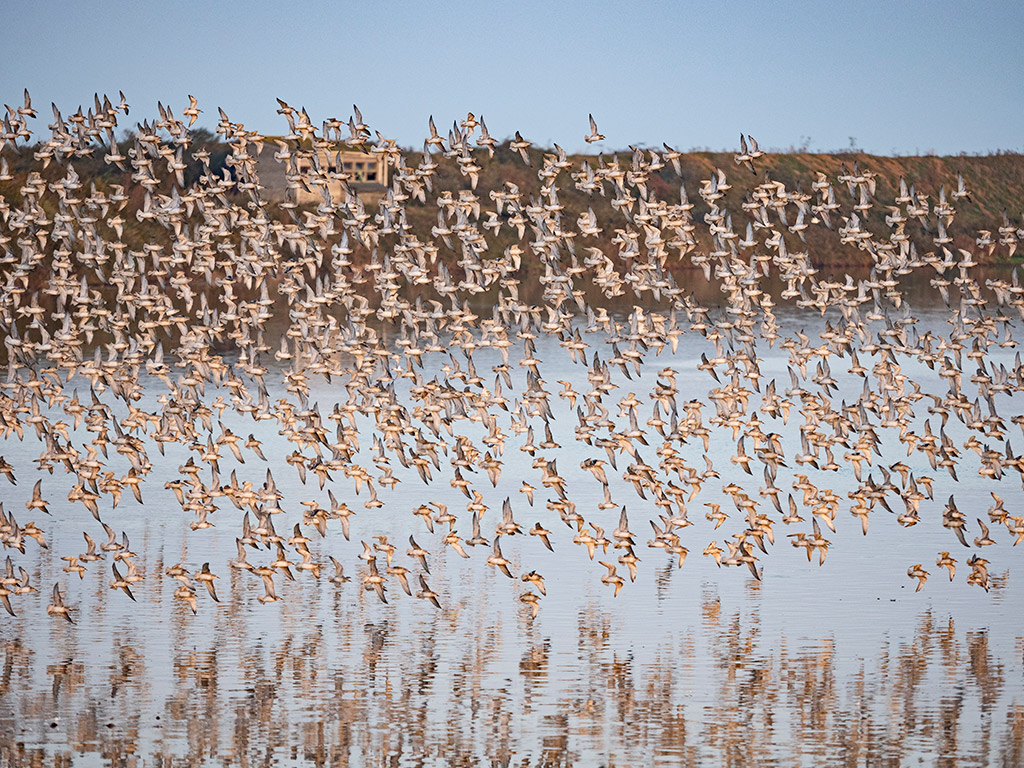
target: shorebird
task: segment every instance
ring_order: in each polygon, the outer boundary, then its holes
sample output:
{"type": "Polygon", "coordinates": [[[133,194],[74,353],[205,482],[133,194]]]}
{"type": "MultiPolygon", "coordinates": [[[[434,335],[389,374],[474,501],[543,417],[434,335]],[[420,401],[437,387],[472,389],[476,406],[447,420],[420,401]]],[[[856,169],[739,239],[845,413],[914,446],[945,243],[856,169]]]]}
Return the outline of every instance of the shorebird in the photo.
{"type": "Polygon", "coordinates": [[[748,135],[745,141],[744,136],[741,132],[739,137],[740,145],[740,152],[734,156],[736,164],[743,164],[754,174],[756,174],[753,161],[763,156],[763,152],[759,150],[757,142],[752,137],[748,135]],[[748,150],[747,139],[750,143],[750,147],[748,150]]]}
{"type": "Polygon", "coordinates": [[[908,576],[913,579],[918,579],[918,583],[916,587],[915,591],[920,591],[927,579],[929,574],[921,566],[921,564],[916,564],[909,567],[907,573],[908,576]]]}
{"type": "Polygon", "coordinates": [[[945,567],[949,573],[950,581],[952,581],[954,577],[956,569],[956,560],[950,556],[950,552],[939,552],[936,562],[936,565],[940,567],[945,567]]]}
{"type": "Polygon", "coordinates": [[[522,581],[532,583],[542,595],[546,595],[546,591],[543,577],[535,571],[531,571],[531,572],[523,574],[520,577],[522,581]]]}
{"type": "Polygon", "coordinates": [[[331,555],[329,559],[330,559],[335,569],[335,574],[328,580],[333,584],[339,586],[351,580],[350,578],[344,574],[344,565],[331,555]]]}
{"type": "Polygon", "coordinates": [[[41,490],[42,481],[38,479],[33,488],[31,499],[25,504],[30,513],[34,510],[39,510],[47,514],[51,514],[47,508],[48,502],[42,499],[41,490]]]}
{"type": "Polygon", "coordinates": [[[617,575],[617,569],[615,565],[600,560],[600,565],[604,566],[607,570],[607,574],[601,577],[602,583],[608,584],[614,587],[613,597],[616,597],[624,584],[624,580],[621,576],[617,575]]]}
{"type": "Polygon", "coordinates": [[[497,568],[509,578],[513,578],[512,574],[508,566],[512,563],[502,556],[499,538],[495,538],[493,546],[493,553],[487,559],[487,565],[497,568]]]}
{"type": "Polygon", "coordinates": [[[539,537],[546,548],[550,551],[554,551],[549,538],[552,532],[546,529],[538,521],[529,531],[530,535],[539,537]]]}
{"type": "Polygon", "coordinates": [[[113,578],[110,582],[109,585],[111,589],[120,589],[124,591],[132,601],[137,601],[130,588],[130,582],[126,580],[118,570],[116,562],[111,564],[113,578]]]}
{"type": "Polygon", "coordinates": [[[418,577],[420,588],[416,596],[419,598],[429,600],[436,608],[440,609],[439,594],[431,590],[426,581],[424,576],[421,573],[418,577]]]}
{"type": "Polygon", "coordinates": [[[366,588],[371,588],[375,590],[382,603],[388,602],[385,596],[385,578],[378,573],[375,557],[369,561],[369,573],[363,577],[363,583],[366,588]]]}
{"type": "Polygon", "coordinates": [[[189,119],[188,127],[191,128],[195,123],[202,110],[198,109],[198,101],[191,95],[188,96],[189,102],[189,106],[182,110],[183,115],[189,119]]]}
{"type": "Polygon", "coordinates": [[[54,584],[51,603],[47,608],[47,615],[63,616],[69,623],[75,624],[70,614],[70,608],[64,602],[63,595],[59,587],[59,583],[54,584]]]}
{"type": "Polygon", "coordinates": [[[257,598],[259,602],[265,604],[271,602],[279,601],[283,598],[277,596],[273,579],[273,569],[260,569],[259,574],[263,581],[265,592],[257,598]]]}
{"type": "Polygon", "coordinates": [[[418,560],[425,573],[429,574],[430,572],[427,560],[429,553],[428,551],[417,544],[414,538],[410,535],[409,540],[410,544],[410,548],[407,552],[407,555],[418,560]]]}
{"type": "Polygon", "coordinates": [[[218,577],[210,571],[209,562],[202,563],[201,570],[194,574],[194,578],[199,581],[204,585],[211,597],[216,602],[220,602],[219,598],[217,597],[213,581],[218,577]]]}
{"type": "Polygon", "coordinates": [[[12,616],[16,616],[16,615],[10,602],[9,596],[16,593],[4,585],[0,585],[0,603],[2,603],[5,610],[12,616]]]}

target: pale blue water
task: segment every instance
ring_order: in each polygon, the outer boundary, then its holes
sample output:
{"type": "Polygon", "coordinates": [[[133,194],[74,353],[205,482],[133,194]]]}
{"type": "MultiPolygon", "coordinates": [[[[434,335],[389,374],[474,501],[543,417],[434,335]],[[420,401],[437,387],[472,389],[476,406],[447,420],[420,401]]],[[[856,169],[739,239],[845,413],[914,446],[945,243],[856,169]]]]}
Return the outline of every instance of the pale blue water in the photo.
{"type": "MultiPolygon", "coordinates": [[[[127,491],[116,511],[104,499],[103,520],[128,535],[147,578],[133,587],[138,603],[109,588],[110,558],[90,565],[83,581],[62,572],[61,555],[84,552],[83,530],[101,543],[107,538],[83,506],[65,501],[70,485],[60,466],[42,481],[54,517],[35,516],[51,547],[10,553],[41,593],[13,599],[18,618],[0,615],[0,756],[11,765],[681,765],[1015,765],[1024,760],[1024,596],[1017,582],[1020,552],[1002,527],[992,526],[997,545],[985,549],[993,582],[990,593],[965,583],[968,553],[941,524],[942,507],[951,492],[970,522],[969,541],[997,491],[1015,511],[1024,497],[1014,474],[997,483],[977,476],[978,454],[962,451],[958,483],[885,434],[884,465],[903,460],[917,476],[935,477],[934,501],[922,502],[920,524],[905,529],[882,507],[873,511],[867,537],[848,511],[853,469],[806,473],[843,498],[824,567],[789,545],[788,533],[811,530],[810,513],[800,526],[775,525],[776,544],[759,557],[764,579],[756,582],[745,568],[718,568],[701,550],[746,527],[720,487],[736,481],[755,499],[764,478],[742,474],[730,461],[735,445],[730,435],[714,434],[708,454],[719,474],[688,507],[691,526],[679,532],[690,553],[681,569],[666,552],[645,547],[658,509],[620,478],[629,458],[607,468],[614,500],[627,506],[641,561],[637,578],[614,599],[600,567],[545,504],[550,495],[503,414],[504,466],[496,489],[483,473],[465,474],[484,495],[483,535],[491,540],[506,495],[524,531],[540,520],[552,530],[553,554],[532,536],[502,537],[502,549],[516,575],[537,569],[548,587],[536,620],[519,598],[528,586],[485,565],[490,547],[467,548],[469,560],[442,545],[442,525],[432,535],[411,511],[425,501],[443,502],[459,516],[458,533],[469,537],[469,516],[445,458],[429,487],[392,459],[398,486],[380,490],[381,510],[365,509],[350,480],[335,472],[331,489],[355,511],[350,543],[331,520],[326,539],[304,527],[324,571],[319,581],[296,571],[296,582],[275,578],[282,602],[260,605],[261,579],[229,569],[242,514],[223,498],[208,530],[189,531],[190,520],[164,486],[191,454],[181,446],[147,447],[154,467],[139,505],[127,491]],[[407,596],[390,578],[387,606],[361,587],[360,541],[381,533],[399,548],[396,560],[418,574],[418,564],[405,555],[410,533],[431,552],[429,585],[441,595],[442,610],[407,596]],[[198,585],[198,616],[172,597],[177,582],[161,574],[178,561],[194,572],[207,560],[218,577],[219,605],[198,585]],[[45,615],[53,582],[61,582],[77,625],[45,615]],[[717,532],[704,517],[706,501],[718,501],[731,516],[717,532]],[[944,549],[960,561],[953,584],[934,563],[944,549]],[[328,554],[344,562],[352,582],[333,586],[328,554]],[[919,562],[932,574],[921,593],[905,571],[919,562]],[[526,478],[538,488],[533,507],[517,489],[526,478]]],[[[558,396],[560,378],[586,388],[585,374],[553,340],[541,337],[536,346],[555,415],[558,467],[581,514],[612,532],[619,510],[599,510],[601,487],[578,463],[606,454],[572,439],[576,418],[558,396]]],[[[283,459],[291,450],[276,421],[258,422],[225,411],[224,421],[237,435],[257,434],[270,464],[248,453],[242,466],[224,450],[220,474],[261,484],[270,465],[284,498],[274,526],[286,538],[302,516],[301,500],[329,504],[311,472],[304,486],[283,459]]],[[[634,391],[646,420],[657,372],[668,365],[678,370],[679,402],[705,395],[714,382],[694,365],[710,344],[688,331],[676,354],[649,355],[640,378],[612,374],[618,389],[604,401],[615,419],[618,399],[634,391]]],[[[24,524],[40,446],[29,434],[2,447],[20,482],[4,489],[3,504],[24,524]]],[[[763,383],[775,377],[780,391],[789,387],[786,353],[761,347],[763,383]]],[[[348,392],[321,379],[309,396],[325,416],[348,392]]],[[[831,359],[842,388],[832,402],[855,399],[861,380],[845,374],[846,361],[831,359]]],[[[908,361],[902,370],[929,391],[945,391],[936,374],[908,361]]],[[[360,419],[360,462],[371,467],[373,420],[360,419]]],[[[779,312],[789,330],[817,331],[822,320],[779,312]]],[[[489,388],[498,356],[482,349],[473,358],[489,388]]],[[[788,426],[771,423],[793,451],[800,418],[795,409],[788,426]]],[[[459,421],[455,429],[477,442],[487,433],[480,424],[459,421]]],[[[704,469],[699,439],[682,450],[688,464],[704,469]]],[[[997,400],[1004,418],[1021,413],[1021,396],[997,400]]],[[[942,328],[942,310],[922,312],[919,327],[942,328]]],[[[513,399],[525,380],[513,348],[513,399]]],[[[993,350],[989,360],[1010,365],[1015,350],[993,350]]],[[[792,466],[775,481],[784,494],[792,490],[792,466]]],[[[271,400],[288,395],[273,371],[271,400]]],[[[250,562],[267,563],[274,553],[250,551],[250,562]]],[[[951,421],[948,431],[961,444],[967,435],[951,421]]],[[[427,360],[428,379],[446,360],[427,360]]],[[[656,466],[655,440],[642,456],[656,466]]],[[[596,335],[586,339],[608,359],[596,335]]],[[[146,380],[152,398],[162,385],[146,380]]],[[[111,467],[128,467],[111,452],[111,467]]]]}

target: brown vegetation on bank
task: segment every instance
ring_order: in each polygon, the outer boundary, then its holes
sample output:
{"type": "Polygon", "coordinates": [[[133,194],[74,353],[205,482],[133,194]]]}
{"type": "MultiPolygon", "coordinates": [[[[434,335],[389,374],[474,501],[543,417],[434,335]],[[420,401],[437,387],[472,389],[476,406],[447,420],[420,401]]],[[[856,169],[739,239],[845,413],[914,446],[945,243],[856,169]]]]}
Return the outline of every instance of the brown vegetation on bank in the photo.
{"type": "MultiPolygon", "coordinates": [[[[679,175],[661,148],[640,149],[644,163],[652,161],[651,149],[665,166],[648,176],[649,204],[658,201],[677,204],[684,193],[692,205],[696,244],[690,253],[673,252],[665,266],[670,273],[693,268],[691,256],[713,252],[714,246],[703,217],[712,209],[698,191],[721,168],[731,185],[717,205],[731,214],[733,229],[741,236],[752,216],[742,208],[754,188],[769,181],[782,183],[789,193],[809,194],[817,174],[824,174],[834,186],[841,209],[828,226],[814,218],[803,234],[811,264],[832,270],[871,266],[872,254],[851,244],[842,243],[838,231],[844,216],[858,201],[857,193],[837,180],[852,168],[875,175],[871,209],[862,216],[863,228],[884,239],[889,228],[884,220],[903,179],[932,206],[944,188],[947,197],[956,189],[958,172],[970,191],[970,198],[957,201],[955,219],[948,228],[952,248],[970,249],[978,263],[1000,263],[1014,258],[1007,246],[977,246],[980,231],[997,232],[1007,215],[1010,223],[1024,229],[1021,193],[1024,180],[1024,155],[1012,153],[984,155],[886,157],[855,152],[824,154],[802,152],[768,153],[757,161],[755,174],[735,162],[732,152],[690,152],[679,155],[679,175]]],[[[129,132],[118,144],[119,153],[128,157],[122,169],[103,159],[109,148],[98,144],[93,152],[57,162],[39,158],[39,144],[5,148],[8,176],[0,179],[0,200],[4,200],[4,216],[21,205],[27,179],[34,174],[50,185],[61,180],[72,167],[87,191],[94,186],[105,193],[122,186],[127,197],[119,232],[108,224],[112,213],[98,221],[99,232],[135,251],[147,245],[170,246],[174,235],[164,227],[136,216],[146,205],[147,190],[133,179],[131,160],[134,137],[129,132]]],[[[473,149],[480,170],[475,191],[483,207],[479,223],[496,207],[489,193],[516,186],[526,200],[540,196],[538,174],[545,156],[559,153],[557,149],[530,148],[531,166],[506,142],[496,145],[493,157],[473,149]]],[[[407,223],[421,240],[439,245],[439,258],[449,266],[454,277],[460,277],[459,254],[430,232],[436,223],[438,195],[470,189],[470,180],[460,172],[456,159],[433,154],[438,166],[424,201],[411,198],[402,203],[407,223]]],[[[557,194],[569,222],[592,208],[603,231],[585,244],[602,249],[614,258],[616,233],[630,221],[610,204],[615,190],[606,180],[603,195],[581,191],[566,174],[558,179],[557,194]]],[[[208,173],[234,179],[232,146],[206,130],[191,131],[192,142],[181,154],[185,190],[208,173]],[[206,168],[194,155],[209,152],[206,168]]],[[[494,255],[515,244],[525,251],[520,276],[530,277],[540,269],[529,257],[530,227],[522,237],[509,225],[507,208],[499,218],[505,226],[488,234],[488,248],[494,255]]],[[[297,222],[318,206],[282,207],[283,190],[260,189],[260,195],[268,213],[286,224],[297,222]]],[[[586,163],[592,168],[615,162],[628,171],[637,149],[598,155],[568,155],[574,174],[586,163]]],[[[921,253],[935,250],[933,229],[927,222],[909,220],[906,233],[921,253]]],[[[368,248],[354,243],[353,266],[365,265],[371,258],[368,248]]],[[[173,175],[168,173],[150,196],[174,193],[173,175]]],[[[223,196],[232,204],[246,205],[250,197],[234,189],[223,196]]],[[[421,151],[403,150],[411,168],[422,158],[421,151]]],[[[268,137],[257,149],[273,155],[276,139],[268,137]]],[[[370,199],[365,208],[370,215],[378,214],[378,200],[370,199]]],[[[51,194],[42,203],[51,215],[57,213],[51,194]]],[[[15,244],[9,237],[2,245],[9,257],[15,244]]],[[[385,252],[389,244],[385,237],[378,246],[385,252]]]]}

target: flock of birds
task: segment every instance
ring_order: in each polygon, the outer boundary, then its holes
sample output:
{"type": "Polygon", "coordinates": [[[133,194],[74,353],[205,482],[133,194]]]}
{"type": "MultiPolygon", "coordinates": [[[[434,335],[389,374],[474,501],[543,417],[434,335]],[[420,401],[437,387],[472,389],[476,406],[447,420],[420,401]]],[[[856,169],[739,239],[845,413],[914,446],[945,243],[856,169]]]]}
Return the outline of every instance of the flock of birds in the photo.
{"type": "MultiPolygon", "coordinates": [[[[0,387],[0,426],[5,440],[35,438],[43,447],[37,470],[64,473],[70,487],[61,517],[80,504],[96,519],[84,553],[60,553],[67,577],[53,585],[47,613],[74,622],[71,586],[97,569],[129,599],[145,575],[126,536],[107,523],[127,490],[140,504],[154,446],[182,445],[192,454],[168,483],[196,536],[214,525],[236,529],[237,555],[225,567],[254,575],[261,603],[278,602],[280,581],[302,574],[340,586],[350,579],[318,540],[360,531],[359,581],[386,603],[391,586],[441,607],[446,599],[426,581],[438,550],[486,549],[486,565],[525,585],[520,598],[536,615],[546,591],[542,574],[519,568],[501,552],[504,538],[523,534],[555,552],[560,525],[607,570],[600,580],[617,593],[639,572],[640,529],[681,568],[695,504],[716,527],[740,520],[739,531],[699,549],[720,566],[746,567],[754,578],[781,522],[792,544],[824,564],[844,501],[822,478],[851,466],[856,478],[847,509],[867,534],[871,514],[883,509],[908,528],[919,522],[936,480],[881,452],[885,434],[955,482],[966,452],[978,454],[981,475],[997,480],[1024,470],[1005,433],[1024,416],[1002,417],[997,408],[1024,387],[1024,365],[991,363],[989,350],[1013,347],[1013,315],[1024,317],[1024,289],[1016,277],[978,282],[973,275],[979,253],[1012,255],[1024,231],[1010,223],[958,245],[950,233],[958,202],[970,196],[963,179],[932,198],[904,182],[889,205],[877,201],[875,173],[855,165],[834,180],[819,172],[807,192],[766,176],[727,207],[730,179],[721,167],[704,179],[683,179],[678,151],[632,148],[629,157],[570,158],[563,149],[537,150],[517,132],[508,145],[540,180],[533,192],[508,181],[484,194],[477,182],[499,144],[472,113],[442,136],[433,123],[420,155],[371,130],[360,113],[315,125],[306,112],[279,101],[288,134],[267,138],[220,114],[217,132],[229,152],[223,169],[212,168],[209,151],[192,147],[198,104],[134,125],[126,152],[114,136],[130,105],[103,98],[65,118],[54,105],[49,137],[33,141],[35,110],[26,91],[23,105],[7,108],[0,139],[0,305],[8,374],[0,387]],[[374,533],[374,516],[396,484],[418,476],[429,489],[437,472],[468,500],[464,515],[433,499],[411,510],[423,527],[403,546],[374,533]],[[671,364],[658,371],[646,401],[622,390],[653,356],[677,349],[683,333],[700,334],[706,351],[691,363],[707,376],[707,396],[680,390],[671,364]],[[582,508],[558,465],[552,421],[566,405],[581,449],[594,453],[580,464],[604,493],[596,510],[582,508]],[[822,279],[805,244],[810,228],[828,228],[872,262],[869,279],[822,279]],[[367,208],[344,167],[321,159],[343,147],[385,160],[391,179],[375,210],[367,208]],[[900,281],[924,272],[950,308],[948,335],[917,330],[900,281]],[[254,481],[236,474],[266,457],[255,433],[243,438],[228,425],[247,418],[277,426],[294,451],[254,481]],[[486,485],[498,486],[507,442],[529,455],[536,473],[489,515],[486,485]],[[540,336],[555,339],[581,373],[550,390],[536,352],[540,336]],[[676,265],[699,268],[721,293],[721,306],[704,306],[673,276],[676,265]],[[282,203],[267,199],[256,160],[270,150],[285,169],[289,192],[282,203]],[[287,470],[328,492],[329,504],[286,499],[274,478],[287,470]],[[826,321],[817,338],[779,328],[777,301],[826,321]],[[765,345],[788,356],[789,382],[767,381],[760,367],[765,345]],[[567,210],[558,193],[567,187],[610,205],[611,214],[567,210]],[[309,399],[311,379],[322,376],[345,396],[325,411],[309,399]],[[946,387],[931,393],[901,371],[908,360],[926,364],[946,387]],[[713,431],[734,444],[729,472],[716,470],[707,452],[713,431]],[[839,364],[863,383],[861,393],[837,404],[839,364]],[[539,503],[549,512],[531,527],[516,521],[516,508],[539,503]],[[408,216],[436,205],[437,226],[417,231],[408,216]],[[105,174],[81,179],[74,165],[103,155],[105,174]],[[657,174],[679,185],[674,199],[659,199],[650,181],[657,174]],[[620,496],[633,489],[647,518],[640,527],[620,496]],[[537,284],[540,304],[524,299],[523,282],[537,284]],[[474,362],[494,354],[493,381],[474,362]],[[698,194],[707,212],[697,219],[687,190],[698,194]],[[725,483],[706,502],[698,497],[715,478],[725,483]],[[316,204],[296,203],[299,189],[319,195],[316,204]],[[619,521],[607,535],[598,522],[606,514],[619,521]],[[185,184],[190,160],[199,163],[198,177],[185,184]],[[766,287],[771,279],[784,287],[776,298],[766,287]],[[740,482],[761,475],[756,492],[740,482]],[[954,440],[950,420],[969,438],[954,440]],[[272,322],[288,326],[272,341],[272,322]],[[127,238],[131,218],[142,235],[127,238]],[[632,312],[615,313],[633,295],[632,312]]],[[[953,545],[964,547],[969,583],[990,588],[986,548],[1005,535],[1015,545],[1024,539],[1024,514],[1014,514],[994,492],[986,518],[961,511],[952,494],[940,513],[953,545]]],[[[49,545],[44,526],[56,482],[45,475],[35,483],[24,524],[0,504],[0,542],[16,558],[49,545]]],[[[216,602],[219,564],[167,567],[178,600],[196,612],[202,589],[216,602]]],[[[25,565],[7,556],[0,597],[11,616],[37,590],[25,565]]],[[[757,183],[762,150],[742,134],[735,165],[757,183]]],[[[944,550],[935,561],[953,579],[960,561],[944,550]]],[[[0,458],[0,470],[12,484],[23,470],[0,458]]],[[[918,562],[906,572],[922,587],[930,573],[918,562]]],[[[604,140],[591,115],[587,143],[604,140]]]]}

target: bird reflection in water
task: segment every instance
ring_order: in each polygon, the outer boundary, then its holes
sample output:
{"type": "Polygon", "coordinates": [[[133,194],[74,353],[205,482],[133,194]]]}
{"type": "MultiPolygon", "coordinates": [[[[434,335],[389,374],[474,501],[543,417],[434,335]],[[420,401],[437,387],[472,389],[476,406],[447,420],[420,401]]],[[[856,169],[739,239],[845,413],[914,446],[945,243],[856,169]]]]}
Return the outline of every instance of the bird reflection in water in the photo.
{"type": "Polygon", "coordinates": [[[960,763],[1016,765],[1024,755],[1024,706],[1007,706],[1008,678],[1019,670],[1018,658],[1002,658],[984,631],[958,631],[952,617],[923,612],[908,637],[884,641],[871,656],[843,659],[841,642],[831,637],[798,640],[764,633],[756,600],[745,610],[726,609],[713,587],[704,587],[700,621],[691,630],[657,644],[656,653],[639,660],[607,615],[584,609],[577,614],[573,659],[534,628],[522,637],[498,627],[466,631],[455,649],[431,632],[385,621],[368,622],[337,637],[320,625],[249,644],[225,641],[207,650],[171,648],[169,692],[156,692],[147,641],[115,640],[111,664],[87,669],[70,648],[66,661],[50,663],[17,637],[2,646],[0,759],[12,766],[63,765],[75,758],[94,757],[114,766],[136,765],[141,758],[192,766],[213,759],[226,765],[279,764],[421,764],[429,758],[445,765],[484,764],[559,765],[591,764],[614,743],[614,760],[637,765],[652,756],[683,764],[748,765],[755,754],[759,765],[789,765],[802,762],[865,765],[906,763],[913,754],[960,763]]]}

